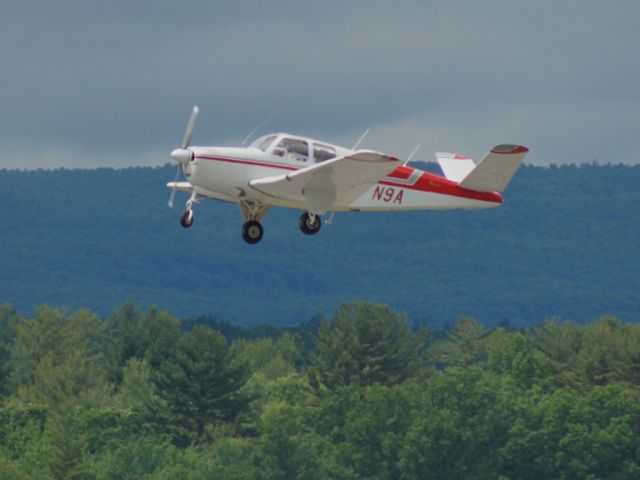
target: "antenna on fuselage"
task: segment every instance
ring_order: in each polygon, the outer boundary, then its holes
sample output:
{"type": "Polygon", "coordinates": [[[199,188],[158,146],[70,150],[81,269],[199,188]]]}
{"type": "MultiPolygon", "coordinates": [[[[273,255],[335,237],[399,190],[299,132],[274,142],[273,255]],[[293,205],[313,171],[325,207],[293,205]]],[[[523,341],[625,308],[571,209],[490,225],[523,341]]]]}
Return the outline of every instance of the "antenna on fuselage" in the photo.
{"type": "Polygon", "coordinates": [[[421,147],[421,144],[418,144],[411,153],[407,159],[404,163],[404,165],[406,165],[410,162],[413,157],[421,147]]]}
{"type": "Polygon", "coordinates": [[[244,147],[253,134],[260,128],[270,120],[279,114],[285,109],[281,108],[275,111],[261,122],[246,136],[241,145],[244,147]]]}
{"type": "Polygon", "coordinates": [[[352,148],[352,150],[356,150],[368,134],[370,131],[370,129],[368,127],[365,132],[363,134],[355,144],[352,148]]]}

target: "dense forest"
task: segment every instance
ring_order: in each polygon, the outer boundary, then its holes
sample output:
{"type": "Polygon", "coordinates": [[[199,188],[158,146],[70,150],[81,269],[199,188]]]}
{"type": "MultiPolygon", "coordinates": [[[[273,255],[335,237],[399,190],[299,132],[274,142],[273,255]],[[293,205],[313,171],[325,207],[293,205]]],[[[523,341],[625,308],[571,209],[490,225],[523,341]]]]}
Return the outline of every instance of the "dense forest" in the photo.
{"type": "Polygon", "coordinates": [[[315,237],[304,236],[297,230],[297,211],[274,209],[265,220],[265,239],[257,246],[246,245],[240,238],[241,219],[237,206],[206,201],[197,206],[194,227],[186,231],[177,224],[185,197],[178,195],[175,210],[168,210],[165,183],[175,177],[175,167],[83,170],[0,171],[0,250],[0,302],[10,303],[22,314],[31,315],[33,305],[48,304],[87,307],[106,318],[117,305],[132,300],[144,308],[153,304],[183,318],[209,314],[237,323],[299,324],[319,313],[327,315],[342,302],[366,301],[381,302],[407,314],[412,322],[438,326],[453,322],[461,315],[471,315],[490,327],[507,320],[520,328],[554,315],[582,323],[603,315],[614,315],[626,321],[639,321],[640,221],[640,166],[586,165],[543,168],[522,166],[505,193],[505,203],[500,208],[484,211],[425,212],[385,214],[340,214],[315,237]]]}
{"type": "Polygon", "coordinates": [[[26,318],[7,305],[0,307],[0,479],[363,479],[541,479],[640,479],[640,325],[621,321],[611,316],[598,318],[585,325],[551,319],[535,326],[516,328],[506,322],[490,328],[469,317],[461,317],[446,328],[428,329],[410,325],[405,316],[383,305],[364,303],[341,304],[329,318],[317,317],[296,326],[237,326],[210,316],[181,321],[166,311],[125,303],[104,318],[86,309],[71,310],[41,306],[26,318]]]}

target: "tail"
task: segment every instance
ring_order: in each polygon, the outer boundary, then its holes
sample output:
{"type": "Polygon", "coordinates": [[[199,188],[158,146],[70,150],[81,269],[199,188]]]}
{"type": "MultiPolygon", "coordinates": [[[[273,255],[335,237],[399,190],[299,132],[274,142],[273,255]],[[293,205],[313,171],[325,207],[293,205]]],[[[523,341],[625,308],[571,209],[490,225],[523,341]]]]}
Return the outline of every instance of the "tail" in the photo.
{"type": "Polygon", "coordinates": [[[477,165],[468,157],[458,155],[442,153],[436,154],[439,163],[446,177],[452,181],[459,182],[459,187],[480,192],[502,192],[506,187],[519,167],[528,150],[525,146],[506,144],[495,146],[477,165]]]}

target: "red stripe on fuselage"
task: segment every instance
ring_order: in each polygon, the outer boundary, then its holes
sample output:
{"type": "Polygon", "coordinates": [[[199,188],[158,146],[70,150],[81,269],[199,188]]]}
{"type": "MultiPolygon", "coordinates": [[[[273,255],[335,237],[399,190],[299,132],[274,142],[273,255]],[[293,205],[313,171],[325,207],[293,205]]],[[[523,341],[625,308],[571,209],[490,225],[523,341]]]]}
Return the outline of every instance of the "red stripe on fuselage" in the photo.
{"type": "Polygon", "coordinates": [[[201,155],[203,156],[196,155],[195,158],[197,159],[210,160],[231,163],[265,167],[272,168],[276,168],[295,171],[300,169],[299,167],[289,166],[279,164],[258,162],[240,159],[234,159],[226,157],[211,156],[201,155]]]}
{"type": "MultiPolygon", "coordinates": [[[[503,201],[502,196],[496,192],[477,192],[459,187],[457,183],[424,171],[413,185],[408,185],[392,182],[394,181],[383,180],[379,182],[380,184],[420,191],[439,194],[484,201],[501,204],[503,201]]],[[[406,172],[398,172],[398,170],[407,168],[413,172],[412,168],[400,166],[386,178],[403,178],[406,172]]]]}
{"type": "Polygon", "coordinates": [[[413,168],[405,166],[400,166],[397,168],[389,174],[388,173],[387,177],[392,178],[397,178],[405,180],[409,179],[409,178],[412,174],[414,170],[413,168]]]}

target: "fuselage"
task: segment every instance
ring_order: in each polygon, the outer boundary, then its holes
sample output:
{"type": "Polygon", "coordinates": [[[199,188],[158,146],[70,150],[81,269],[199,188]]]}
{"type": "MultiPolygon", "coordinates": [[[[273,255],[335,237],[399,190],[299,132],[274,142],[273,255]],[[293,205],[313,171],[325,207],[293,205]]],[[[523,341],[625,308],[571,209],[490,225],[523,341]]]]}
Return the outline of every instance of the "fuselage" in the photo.
{"type": "MultiPolygon", "coordinates": [[[[355,151],[309,138],[282,133],[261,137],[248,148],[214,147],[189,147],[193,154],[190,161],[184,164],[184,171],[196,194],[231,202],[250,201],[291,208],[306,209],[305,203],[275,198],[252,188],[249,182],[256,179],[286,174],[334,158],[350,154],[355,151]]],[[[405,165],[397,168],[349,204],[334,204],[330,209],[334,211],[393,211],[490,208],[502,204],[502,196],[496,192],[476,192],[459,187],[457,183],[440,176],[405,165]]]]}

